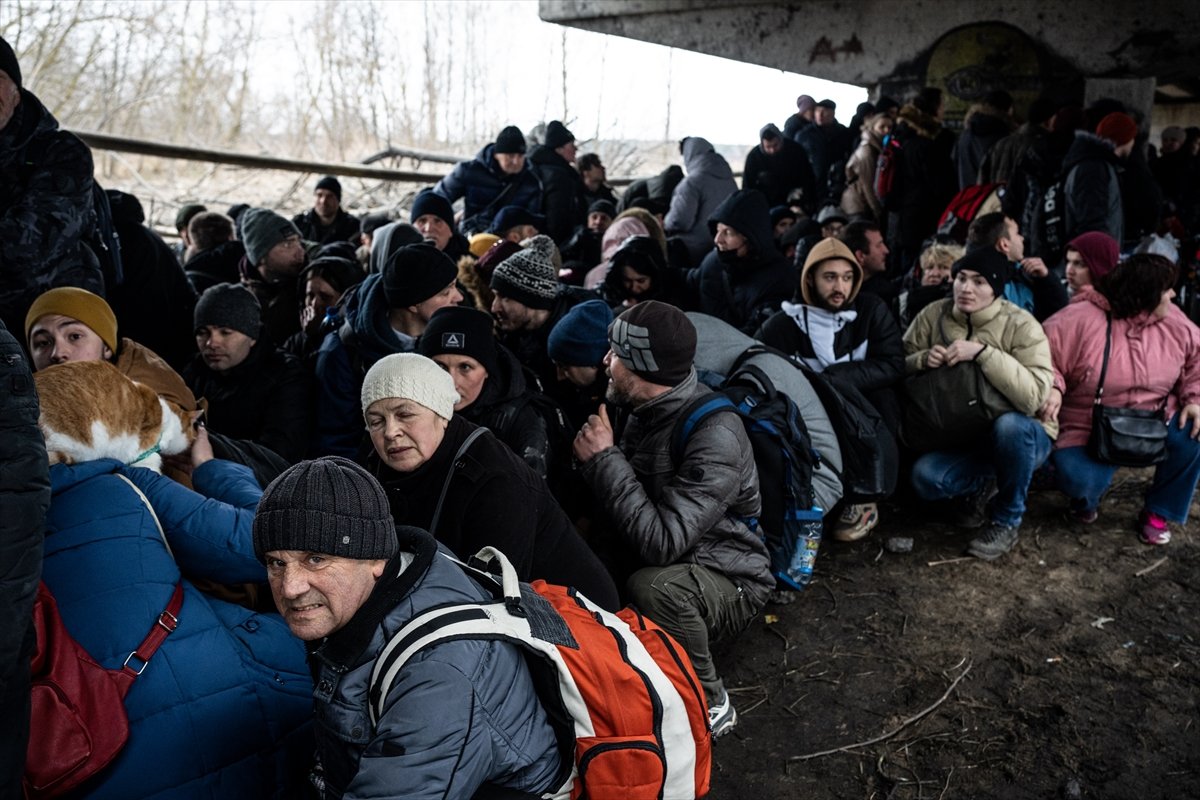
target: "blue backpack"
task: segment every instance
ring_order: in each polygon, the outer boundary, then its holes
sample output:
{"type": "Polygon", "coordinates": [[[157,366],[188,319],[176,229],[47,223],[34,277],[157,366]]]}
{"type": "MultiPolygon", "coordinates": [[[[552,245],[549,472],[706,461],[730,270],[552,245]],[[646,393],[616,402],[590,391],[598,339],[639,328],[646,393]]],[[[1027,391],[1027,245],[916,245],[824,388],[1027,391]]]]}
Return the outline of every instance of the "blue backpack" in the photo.
{"type": "Polygon", "coordinates": [[[780,588],[802,590],[809,582],[821,537],[823,510],[813,505],[812,472],[823,464],[820,454],[813,449],[806,425],[794,401],[776,388],[768,376],[755,365],[743,365],[735,368],[713,393],[698,398],[686,407],[677,419],[671,434],[671,459],[676,466],[681,462],[689,436],[701,423],[716,413],[734,413],[740,418],[751,442],[759,478],[762,509],[760,517],[742,520],[764,538],[770,557],[772,571],[780,588]]]}

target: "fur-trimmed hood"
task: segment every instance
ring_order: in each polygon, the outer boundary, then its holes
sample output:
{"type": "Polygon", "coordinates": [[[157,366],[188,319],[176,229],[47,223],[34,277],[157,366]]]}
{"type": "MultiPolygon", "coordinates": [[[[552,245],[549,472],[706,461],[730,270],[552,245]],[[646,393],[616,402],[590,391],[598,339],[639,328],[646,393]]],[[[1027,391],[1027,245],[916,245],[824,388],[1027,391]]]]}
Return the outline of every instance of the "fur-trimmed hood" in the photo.
{"type": "Polygon", "coordinates": [[[931,140],[936,138],[942,127],[941,123],[934,117],[922,111],[911,103],[903,106],[899,113],[899,121],[903,122],[920,136],[931,140]]]}

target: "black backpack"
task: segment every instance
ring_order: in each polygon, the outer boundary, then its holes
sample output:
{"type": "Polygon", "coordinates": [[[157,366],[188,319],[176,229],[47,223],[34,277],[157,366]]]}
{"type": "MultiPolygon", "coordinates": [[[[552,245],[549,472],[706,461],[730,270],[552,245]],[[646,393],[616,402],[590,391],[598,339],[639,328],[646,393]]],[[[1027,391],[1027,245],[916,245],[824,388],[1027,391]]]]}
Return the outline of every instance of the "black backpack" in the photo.
{"type": "Polygon", "coordinates": [[[805,423],[794,401],[784,393],[778,391],[768,376],[753,364],[733,368],[721,388],[692,401],[677,418],[670,437],[670,452],[673,464],[681,463],[688,438],[698,425],[716,413],[736,413],[741,420],[751,442],[759,478],[762,509],[759,518],[743,520],[764,538],[770,556],[772,572],[781,588],[800,590],[809,582],[821,535],[823,511],[813,505],[812,476],[814,469],[826,466],[812,446],[805,423]]]}
{"type": "Polygon", "coordinates": [[[899,469],[899,449],[895,438],[874,406],[856,387],[840,379],[811,369],[796,358],[780,350],[765,345],[757,344],[747,349],[734,363],[730,373],[735,373],[745,360],[761,353],[769,353],[779,356],[804,374],[824,408],[837,437],[842,459],[842,468],[839,472],[830,463],[820,462],[836,474],[843,487],[844,498],[851,502],[871,502],[889,497],[895,490],[899,469]]]}

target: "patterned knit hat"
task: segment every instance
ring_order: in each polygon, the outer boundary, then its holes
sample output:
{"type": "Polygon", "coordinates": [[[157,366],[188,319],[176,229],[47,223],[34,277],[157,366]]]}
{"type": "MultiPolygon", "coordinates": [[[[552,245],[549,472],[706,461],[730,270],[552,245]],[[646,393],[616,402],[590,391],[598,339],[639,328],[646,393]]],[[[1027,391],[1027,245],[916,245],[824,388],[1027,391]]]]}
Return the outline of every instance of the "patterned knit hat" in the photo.
{"type": "Polygon", "coordinates": [[[530,239],[528,246],[511,255],[497,266],[491,277],[490,288],[500,296],[514,300],[530,308],[548,310],[553,307],[559,291],[556,268],[553,259],[555,248],[553,240],[543,234],[530,239]]]}
{"type": "Polygon", "coordinates": [[[452,379],[436,362],[424,356],[414,353],[390,354],[376,362],[366,374],[361,391],[361,406],[364,414],[373,403],[381,399],[398,398],[411,400],[427,408],[447,420],[452,418],[454,405],[460,400],[452,379]]]}
{"type": "Polygon", "coordinates": [[[390,559],[397,550],[397,536],[387,496],[377,481],[363,468],[345,458],[327,457],[300,463],[286,470],[267,486],[260,499],[252,526],[253,548],[261,562],[269,552],[290,550],[317,553],[352,559],[390,559]]]}
{"type": "Polygon", "coordinates": [[[609,342],[612,352],[629,369],[640,377],[653,383],[673,387],[684,381],[692,371],[697,339],[695,327],[681,310],[668,304],[652,300],[637,304],[624,312],[613,323],[609,330],[609,342]]]}

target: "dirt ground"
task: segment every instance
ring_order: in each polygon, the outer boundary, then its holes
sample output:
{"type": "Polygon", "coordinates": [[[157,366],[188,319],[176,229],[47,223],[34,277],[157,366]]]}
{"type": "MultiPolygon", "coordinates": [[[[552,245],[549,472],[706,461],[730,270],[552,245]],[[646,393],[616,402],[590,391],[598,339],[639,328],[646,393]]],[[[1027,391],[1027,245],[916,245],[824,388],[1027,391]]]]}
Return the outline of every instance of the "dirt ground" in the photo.
{"type": "Polygon", "coordinates": [[[1120,471],[1092,526],[1064,521],[1065,498],[1056,491],[1033,492],[1015,552],[990,564],[961,556],[970,535],[943,523],[926,522],[928,508],[883,507],[880,526],[861,543],[823,543],[812,584],[792,605],[766,607],[763,616],[731,646],[717,652],[717,663],[740,711],[740,725],[715,744],[711,798],[894,798],[905,800],[952,798],[1200,798],[1200,622],[1200,540],[1194,520],[1163,548],[1139,544],[1132,528],[1150,472],[1120,471]],[[916,544],[909,554],[888,553],[882,545],[890,536],[912,536],[916,544]]]}

